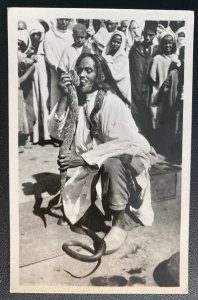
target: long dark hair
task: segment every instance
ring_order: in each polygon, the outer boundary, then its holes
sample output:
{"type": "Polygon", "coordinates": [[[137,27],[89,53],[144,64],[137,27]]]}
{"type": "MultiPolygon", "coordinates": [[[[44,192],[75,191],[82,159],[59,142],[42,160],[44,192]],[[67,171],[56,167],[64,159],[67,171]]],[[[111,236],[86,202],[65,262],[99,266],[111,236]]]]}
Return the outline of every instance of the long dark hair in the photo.
{"type": "Polygon", "coordinates": [[[100,55],[89,53],[83,53],[78,57],[75,68],[77,70],[83,58],[88,57],[89,57],[95,62],[97,74],[96,81],[96,87],[98,90],[102,90],[106,92],[109,91],[116,94],[122,101],[130,107],[132,107],[131,106],[130,102],[126,99],[118,87],[104,58],[100,55]]]}

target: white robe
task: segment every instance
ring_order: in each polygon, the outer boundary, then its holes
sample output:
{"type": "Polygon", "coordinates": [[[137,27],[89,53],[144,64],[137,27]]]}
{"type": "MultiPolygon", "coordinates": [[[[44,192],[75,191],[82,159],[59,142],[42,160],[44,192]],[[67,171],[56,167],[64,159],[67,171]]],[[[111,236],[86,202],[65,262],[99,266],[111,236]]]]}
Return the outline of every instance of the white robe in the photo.
{"type": "Polygon", "coordinates": [[[59,86],[58,85],[58,79],[57,68],[59,64],[63,50],[67,47],[72,45],[73,41],[72,30],[69,30],[63,31],[56,28],[55,24],[54,24],[51,29],[46,33],[44,42],[44,46],[45,58],[50,67],[50,76],[51,74],[50,83],[50,112],[51,112],[54,106],[60,99],[61,95],[61,91],[59,86]]]}
{"type": "Polygon", "coordinates": [[[113,77],[116,82],[117,85],[125,98],[131,103],[131,85],[129,67],[129,60],[128,55],[125,50],[126,44],[126,39],[124,34],[120,31],[114,31],[102,54],[106,61],[111,71],[113,77]],[[122,37],[122,41],[120,47],[117,52],[113,55],[109,55],[111,41],[114,35],[119,35],[122,37]]]}
{"type": "MultiPolygon", "coordinates": [[[[89,167],[79,167],[76,172],[65,184],[65,195],[63,201],[65,215],[73,224],[80,219],[91,204],[90,189],[92,179],[100,167],[107,158],[116,156],[124,153],[139,156],[146,169],[136,177],[138,183],[142,188],[143,205],[137,210],[131,207],[131,211],[138,217],[145,226],[149,226],[153,224],[154,214],[151,205],[150,182],[148,171],[150,167],[150,161],[147,155],[150,151],[150,145],[146,139],[139,133],[128,107],[114,94],[107,92],[102,107],[96,116],[100,135],[103,139],[103,143],[95,138],[91,139],[89,125],[83,107],[79,107],[78,123],[72,148],[75,153],[81,155],[84,160],[88,163],[89,167]]],[[[62,131],[68,111],[63,114],[61,118],[57,118],[55,105],[49,119],[49,130],[53,138],[62,139],[62,131]]],[[[84,105],[87,111],[89,117],[93,108],[96,95],[96,92],[88,95],[84,105]]],[[[100,202],[101,190],[100,181],[96,187],[100,202]]]]}
{"type": "Polygon", "coordinates": [[[48,79],[45,59],[44,55],[43,44],[44,34],[45,34],[43,26],[39,22],[35,20],[35,21],[29,23],[30,37],[33,32],[41,32],[41,37],[40,42],[37,53],[38,60],[35,64],[35,71],[33,75],[34,80],[33,81],[33,104],[36,120],[36,121],[33,127],[33,143],[37,143],[41,140],[49,140],[50,138],[48,130],[47,121],[49,114],[49,104],[48,102],[49,98],[48,79]]]}
{"type": "Polygon", "coordinates": [[[75,46],[69,46],[71,47],[66,47],[63,52],[58,66],[63,72],[67,72],[71,70],[74,70],[76,62],[78,58],[82,52],[83,50],[83,46],[79,48],[73,47],[75,46]]]}

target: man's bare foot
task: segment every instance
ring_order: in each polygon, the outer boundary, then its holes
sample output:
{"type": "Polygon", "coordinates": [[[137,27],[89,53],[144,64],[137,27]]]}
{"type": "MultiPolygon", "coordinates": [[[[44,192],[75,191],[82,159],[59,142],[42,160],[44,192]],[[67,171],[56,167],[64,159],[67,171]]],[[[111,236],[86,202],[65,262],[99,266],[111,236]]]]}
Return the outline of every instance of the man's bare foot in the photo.
{"type": "Polygon", "coordinates": [[[105,255],[108,254],[110,254],[116,252],[122,245],[127,237],[127,232],[123,229],[119,227],[115,226],[112,226],[111,230],[109,232],[105,237],[104,240],[106,244],[106,250],[105,255]]]}
{"type": "Polygon", "coordinates": [[[28,140],[26,140],[24,147],[26,149],[32,149],[32,145],[30,141],[28,140]]]}
{"type": "Polygon", "coordinates": [[[23,153],[24,151],[24,147],[23,146],[19,146],[18,149],[18,153],[23,153]]]}

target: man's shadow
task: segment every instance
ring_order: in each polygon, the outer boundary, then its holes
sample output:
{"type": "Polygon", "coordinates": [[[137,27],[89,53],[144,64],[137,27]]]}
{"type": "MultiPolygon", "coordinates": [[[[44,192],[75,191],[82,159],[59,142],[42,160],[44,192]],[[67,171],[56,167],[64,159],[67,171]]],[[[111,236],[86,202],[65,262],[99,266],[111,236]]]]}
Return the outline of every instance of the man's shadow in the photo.
{"type": "Polygon", "coordinates": [[[45,217],[46,214],[52,216],[56,218],[60,218],[60,214],[57,213],[57,214],[51,211],[51,207],[52,207],[58,203],[60,195],[59,190],[60,192],[60,176],[57,174],[46,172],[44,173],[40,173],[33,175],[33,177],[36,181],[35,183],[29,182],[24,183],[22,184],[23,188],[23,191],[25,195],[34,195],[35,199],[35,202],[33,208],[33,213],[41,218],[43,222],[45,227],[47,227],[46,216],[45,217]],[[42,194],[47,192],[50,196],[54,196],[49,202],[47,207],[42,207],[43,199],[43,198],[42,194]]]}

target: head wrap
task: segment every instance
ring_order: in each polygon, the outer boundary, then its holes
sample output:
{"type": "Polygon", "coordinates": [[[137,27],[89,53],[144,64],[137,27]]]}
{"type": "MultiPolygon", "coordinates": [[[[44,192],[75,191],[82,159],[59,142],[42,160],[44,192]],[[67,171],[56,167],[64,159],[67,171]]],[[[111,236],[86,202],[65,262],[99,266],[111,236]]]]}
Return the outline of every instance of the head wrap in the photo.
{"type": "Polygon", "coordinates": [[[162,41],[165,36],[170,35],[173,39],[173,53],[175,53],[176,49],[176,37],[174,33],[171,29],[172,28],[168,27],[161,33],[159,40],[159,47],[161,52],[162,52],[161,45],[162,41]]]}
{"type": "Polygon", "coordinates": [[[138,21],[134,20],[131,21],[129,26],[128,27],[126,31],[126,36],[127,42],[129,46],[129,50],[131,48],[134,43],[136,36],[132,28],[131,27],[134,22],[139,26],[140,35],[139,38],[141,41],[142,33],[143,29],[145,25],[145,20],[141,19],[138,19],[138,21]]]}
{"type": "Polygon", "coordinates": [[[163,24],[160,23],[162,22],[159,22],[156,29],[156,34],[153,40],[153,45],[159,45],[160,35],[161,37],[162,32],[166,29],[163,24]]]}
{"type": "Polygon", "coordinates": [[[184,34],[186,37],[186,29],[184,25],[183,27],[181,27],[177,30],[175,34],[177,43],[177,47],[180,48],[184,46],[185,46],[185,36],[184,38],[181,39],[179,36],[180,33],[184,33],[184,34]]]}
{"type": "Polygon", "coordinates": [[[76,35],[81,35],[85,37],[86,37],[87,33],[87,29],[86,29],[85,25],[84,25],[80,23],[79,23],[75,25],[74,24],[73,30],[73,34],[76,35]]]}
{"type": "MultiPolygon", "coordinates": [[[[54,30],[52,31],[56,31],[60,32],[65,33],[66,30],[62,30],[57,27],[57,20],[58,18],[54,19],[50,19],[48,23],[49,23],[50,27],[50,29],[54,30]]],[[[72,30],[74,23],[74,19],[71,19],[68,25],[67,30],[72,30]]]]}
{"type": "Polygon", "coordinates": [[[144,20],[140,18],[137,19],[139,20],[135,19],[137,20],[132,20],[130,23],[130,28],[133,22],[134,24],[134,22],[139,26],[142,31],[143,31],[143,30],[145,26],[145,20],[144,20]]]}
{"type": "Polygon", "coordinates": [[[168,35],[172,36],[172,37],[175,43],[176,39],[176,37],[174,33],[171,29],[172,28],[168,27],[161,33],[160,38],[160,43],[161,41],[164,37],[168,35]]]}
{"type": "Polygon", "coordinates": [[[18,33],[18,40],[19,40],[25,43],[26,47],[28,45],[29,39],[29,33],[27,29],[23,30],[19,30],[18,33]]]}
{"type": "Polygon", "coordinates": [[[28,25],[30,36],[34,33],[38,33],[37,32],[41,33],[41,36],[40,41],[42,41],[44,37],[45,33],[45,29],[44,28],[38,20],[36,20],[29,22],[28,25]]]}
{"type": "Polygon", "coordinates": [[[30,38],[32,34],[37,33],[41,33],[41,36],[39,40],[39,45],[37,50],[37,54],[39,54],[43,55],[44,53],[43,45],[45,33],[45,29],[44,28],[38,20],[32,20],[28,22],[28,27],[30,36],[30,38]]]}
{"type": "Polygon", "coordinates": [[[125,34],[121,31],[118,30],[114,31],[111,37],[104,50],[104,54],[103,56],[109,55],[108,54],[110,50],[111,42],[114,36],[117,35],[121,36],[122,40],[120,47],[117,51],[114,56],[114,58],[119,57],[117,56],[124,54],[122,53],[126,54],[125,50],[126,44],[126,39],[125,34]]]}
{"type": "Polygon", "coordinates": [[[27,29],[23,30],[19,30],[18,33],[18,40],[23,41],[27,48],[25,52],[28,50],[31,45],[31,42],[29,33],[27,29]]]}
{"type": "Polygon", "coordinates": [[[127,22],[128,26],[129,25],[129,21],[127,20],[121,20],[120,22],[121,26],[122,24],[127,22]]]}

